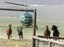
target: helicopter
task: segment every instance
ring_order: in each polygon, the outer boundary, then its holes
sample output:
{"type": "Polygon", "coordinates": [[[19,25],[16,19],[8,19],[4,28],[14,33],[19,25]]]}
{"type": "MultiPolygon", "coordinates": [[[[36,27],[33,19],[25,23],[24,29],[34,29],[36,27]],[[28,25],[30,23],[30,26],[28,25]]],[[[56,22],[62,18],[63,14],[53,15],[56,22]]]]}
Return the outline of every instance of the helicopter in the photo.
{"type": "Polygon", "coordinates": [[[22,26],[27,27],[32,26],[33,28],[33,15],[30,13],[28,12],[34,12],[34,10],[32,9],[28,9],[28,6],[30,5],[25,4],[21,4],[9,2],[5,2],[5,3],[10,4],[22,6],[26,7],[26,9],[21,9],[23,10],[19,9],[14,9],[4,8],[0,8],[0,10],[4,10],[13,11],[25,11],[25,13],[21,14],[20,17],[20,21],[22,24],[22,26]]]}

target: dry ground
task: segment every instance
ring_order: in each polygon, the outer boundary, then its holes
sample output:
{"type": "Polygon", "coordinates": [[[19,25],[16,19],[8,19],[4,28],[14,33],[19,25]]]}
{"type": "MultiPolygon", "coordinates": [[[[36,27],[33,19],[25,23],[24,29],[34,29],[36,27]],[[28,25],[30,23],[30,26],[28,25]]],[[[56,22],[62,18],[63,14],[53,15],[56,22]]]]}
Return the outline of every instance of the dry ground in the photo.
{"type": "Polygon", "coordinates": [[[9,40],[1,38],[0,39],[0,47],[31,47],[32,45],[32,41],[28,39],[24,39],[20,41],[18,40],[14,40],[16,39],[9,40]]]}
{"type": "MultiPolygon", "coordinates": [[[[20,41],[18,40],[17,27],[18,26],[22,24],[21,24],[19,19],[9,18],[8,20],[7,18],[2,18],[0,19],[0,47],[31,47],[32,46],[32,40],[31,39],[32,39],[32,36],[33,34],[32,33],[33,33],[33,28],[25,28],[23,29],[23,34],[24,34],[24,40],[22,40],[20,41]],[[9,24],[12,24],[12,30],[13,30],[12,36],[14,37],[10,40],[7,39],[6,31],[7,27],[9,24]],[[2,38],[4,38],[3,40],[2,38]],[[12,19],[10,20],[10,19],[12,19]]],[[[45,22],[39,22],[37,24],[39,28],[38,31],[35,33],[39,35],[43,35],[44,29],[44,27],[48,25],[50,30],[51,30],[51,26],[54,25],[54,24],[57,25],[61,36],[64,36],[64,32],[63,31],[64,31],[64,22],[46,22],[46,21],[45,22]]],[[[52,31],[51,31],[52,32],[52,31]]]]}

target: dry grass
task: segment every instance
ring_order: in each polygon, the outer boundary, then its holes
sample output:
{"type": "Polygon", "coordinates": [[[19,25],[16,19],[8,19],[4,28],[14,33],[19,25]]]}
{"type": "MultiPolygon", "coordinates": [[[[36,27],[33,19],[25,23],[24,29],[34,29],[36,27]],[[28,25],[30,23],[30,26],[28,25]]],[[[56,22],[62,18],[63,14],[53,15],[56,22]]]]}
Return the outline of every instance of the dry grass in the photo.
{"type": "MultiPolygon", "coordinates": [[[[11,19],[5,19],[5,18],[4,19],[0,19],[0,47],[31,47],[32,46],[32,40],[31,39],[32,39],[32,33],[33,33],[33,29],[32,28],[25,28],[23,30],[24,37],[25,39],[20,41],[19,40],[17,40],[18,39],[18,35],[17,35],[17,29],[16,29],[17,26],[21,25],[20,20],[19,19],[13,19],[12,17],[11,19]],[[7,28],[8,24],[12,24],[12,30],[13,30],[13,34],[12,34],[14,39],[11,40],[3,39],[2,38],[7,38],[6,32],[5,31],[6,31],[6,28],[7,28]],[[1,37],[3,37],[1,38],[1,37]],[[16,38],[16,39],[15,38],[16,38]]],[[[60,22],[39,22],[37,24],[39,28],[39,30],[36,32],[38,35],[43,35],[44,27],[47,25],[50,27],[51,30],[51,25],[56,24],[59,27],[60,34],[61,36],[64,36],[64,32],[63,31],[64,31],[64,22],[62,22],[60,23],[60,22]]]]}
{"type": "Polygon", "coordinates": [[[13,39],[11,40],[4,39],[0,38],[0,47],[31,47],[32,43],[32,41],[27,39],[24,39],[20,41],[18,40],[13,39]]]}

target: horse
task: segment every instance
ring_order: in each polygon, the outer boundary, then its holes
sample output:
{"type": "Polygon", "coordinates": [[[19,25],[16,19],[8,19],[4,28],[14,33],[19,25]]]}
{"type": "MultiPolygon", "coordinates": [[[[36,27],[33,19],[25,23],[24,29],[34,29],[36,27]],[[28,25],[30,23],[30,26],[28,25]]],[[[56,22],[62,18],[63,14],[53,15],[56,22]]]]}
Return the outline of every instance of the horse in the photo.
{"type": "Polygon", "coordinates": [[[53,31],[53,37],[59,37],[59,33],[60,34],[58,30],[56,25],[52,25],[51,31],[52,29],[53,31]]]}
{"type": "Polygon", "coordinates": [[[50,34],[51,34],[48,26],[45,26],[44,36],[50,36],[50,34]]]}
{"type": "Polygon", "coordinates": [[[9,41],[11,36],[12,38],[12,31],[11,27],[12,25],[10,23],[6,31],[9,41]]]}
{"type": "Polygon", "coordinates": [[[19,39],[20,41],[22,37],[23,40],[23,32],[22,31],[23,27],[22,26],[18,26],[17,29],[19,37],[19,39]]]}

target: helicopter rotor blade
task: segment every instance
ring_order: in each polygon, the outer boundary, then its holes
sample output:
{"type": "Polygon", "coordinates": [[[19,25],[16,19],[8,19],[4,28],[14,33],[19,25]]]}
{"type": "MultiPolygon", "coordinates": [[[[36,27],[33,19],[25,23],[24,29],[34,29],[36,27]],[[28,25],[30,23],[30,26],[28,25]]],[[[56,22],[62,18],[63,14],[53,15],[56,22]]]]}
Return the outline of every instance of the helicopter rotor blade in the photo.
{"type": "MultiPolygon", "coordinates": [[[[34,7],[37,7],[37,6],[43,6],[43,5],[37,5],[37,4],[34,4],[35,5],[19,4],[19,3],[13,3],[13,2],[4,2],[9,4],[13,4],[13,5],[25,6],[25,7],[34,6],[34,7]]],[[[45,6],[45,5],[44,6],[45,6]]]]}
{"type": "Polygon", "coordinates": [[[26,7],[27,5],[26,4],[22,4],[10,2],[4,2],[6,3],[15,5],[24,6],[26,7]]]}
{"type": "Polygon", "coordinates": [[[12,11],[23,11],[27,12],[25,11],[30,12],[34,12],[34,10],[32,9],[27,9],[29,10],[25,9],[16,9],[4,8],[0,8],[0,10],[12,11]]]}

